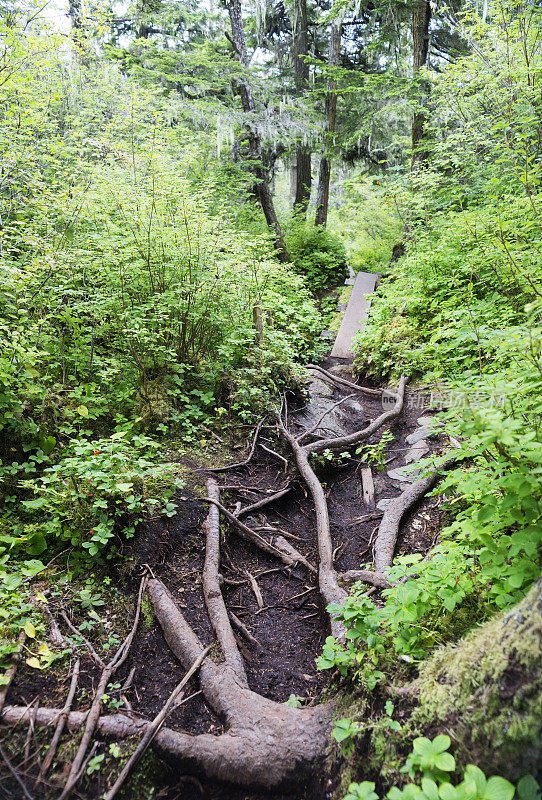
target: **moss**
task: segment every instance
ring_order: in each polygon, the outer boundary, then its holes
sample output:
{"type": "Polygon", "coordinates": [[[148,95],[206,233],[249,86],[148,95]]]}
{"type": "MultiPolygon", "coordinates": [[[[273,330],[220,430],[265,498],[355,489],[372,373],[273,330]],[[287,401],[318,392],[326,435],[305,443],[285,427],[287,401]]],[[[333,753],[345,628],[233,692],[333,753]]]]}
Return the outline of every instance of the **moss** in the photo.
{"type": "Polygon", "coordinates": [[[475,762],[487,772],[495,771],[513,780],[530,771],[542,778],[542,676],[540,668],[542,661],[542,579],[538,580],[524,600],[508,613],[501,614],[471,633],[457,644],[441,648],[422,668],[415,686],[419,693],[419,704],[411,718],[412,728],[446,730],[456,742],[456,754],[460,763],[475,762]]]}

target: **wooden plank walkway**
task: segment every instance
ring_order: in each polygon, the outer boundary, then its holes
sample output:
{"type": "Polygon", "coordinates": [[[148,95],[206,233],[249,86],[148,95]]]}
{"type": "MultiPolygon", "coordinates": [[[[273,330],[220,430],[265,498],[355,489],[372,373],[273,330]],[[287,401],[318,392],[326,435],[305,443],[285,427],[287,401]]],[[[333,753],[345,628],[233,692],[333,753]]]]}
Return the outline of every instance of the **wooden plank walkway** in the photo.
{"type": "Polygon", "coordinates": [[[379,277],[379,273],[371,273],[359,272],[356,277],[352,293],[330,356],[341,358],[351,358],[353,354],[352,342],[355,335],[364,325],[368,315],[375,286],[379,277]]]}

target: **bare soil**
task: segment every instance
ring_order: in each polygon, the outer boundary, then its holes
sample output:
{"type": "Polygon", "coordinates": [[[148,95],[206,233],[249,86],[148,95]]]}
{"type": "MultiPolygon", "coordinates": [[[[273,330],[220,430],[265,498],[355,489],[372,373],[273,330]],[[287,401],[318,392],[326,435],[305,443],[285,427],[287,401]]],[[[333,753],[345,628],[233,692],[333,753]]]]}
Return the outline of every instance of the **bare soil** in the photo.
{"type": "MultiPolygon", "coordinates": [[[[276,701],[285,703],[293,694],[305,703],[317,703],[327,686],[329,675],[317,671],[315,661],[329,632],[326,617],[316,598],[315,578],[302,567],[289,569],[238,538],[232,529],[227,526],[222,562],[223,577],[229,582],[223,588],[227,606],[244,622],[260,645],[256,646],[239,637],[240,647],[245,658],[250,688],[276,701]],[[249,583],[233,583],[245,580],[247,572],[256,577],[265,605],[260,609],[249,583]]],[[[179,512],[171,519],[153,521],[141,526],[131,548],[132,576],[123,582],[127,598],[132,598],[142,565],[148,565],[178,599],[187,620],[205,645],[214,641],[202,598],[201,580],[205,543],[201,527],[209,506],[186,492],[177,497],[179,512]]],[[[339,571],[357,568],[372,560],[372,542],[381,517],[362,520],[370,511],[364,507],[360,471],[365,464],[355,455],[341,467],[324,467],[319,471],[328,495],[336,566],[339,571]]],[[[157,622],[146,612],[119,682],[135,667],[134,684],[126,694],[135,712],[150,719],[158,712],[185,672],[168,648],[157,622]]],[[[268,523],[293,534],[292,544],[315,565],[317,561],[313,509],[300,483],[294,483],[294,492],[244,521],[251,525],[268,523]]],[[[256,489],[277,490],[286,484],[285,464],[258,448],[249,466],[220,474],[218,483],[250,487],[251,491],[230,490],[222,493],[222,503],[233,509],[237,500],[246,505],[262,497],[256,489]]],[[[314,786],[296,794],[255,794],[230,787],[171,776],[164,770],[159,797],[189,800],[314,800],[314,786]]],[[[416,419],[426,413],[407,391],[404,412],[391,429],[395,440],[387,447],[383,471],[373,470],[377,501],[400,494],[400,485],[387,476],[387,470],[403,465],[407,448],[406,436],[417,428],[416,419]]],[[[39,695],[41,705],[61,706],[68,686],[64,666],[45,675],[21,666],[7,699],[12,704],[27,703],[39,695]]],[[[426,553],[435,541],[440,525],[439,498],[428,498],[404,520],[396,553],[426,553]]],[[[190,733],[222,733],[222,725],[199,693],[169,715],[168,726],[190,733]]],[[[99,670],[89,657],[82,661],[81,686],[87,693],[79,693],[76,708],[88,708],[89,690],[97,684],[99,670]]],[[[262,441],[289,459],[288,475],[295,481],[293,458],[268,430],[262,441]]],[[[365,410],[363,426],[382,412],[380,399],[360,398],[365,410]]],[[[443,442],[439,437],[429,440],[432,453],[441,450],[443,442]]],[[[352,431],[360,427],[360,419],[351,415],[349,422],[352,431]]],[[[198,691],[197,680],[186,691],[186,696],[198,691]]],[[[384,432],[380,429],[372,438],[377,442],[384,432]]],[[[232,452],[232,461],[239,460],[239,452],[232,452]]],[[[92,790],[79,796],[91,799],[92,790]]],[[[130,612],[121,612],[125,618],[128,625],[130,612]]],[[[329,360],[323,365],[328,368],[335,362],[329,360]]]]}

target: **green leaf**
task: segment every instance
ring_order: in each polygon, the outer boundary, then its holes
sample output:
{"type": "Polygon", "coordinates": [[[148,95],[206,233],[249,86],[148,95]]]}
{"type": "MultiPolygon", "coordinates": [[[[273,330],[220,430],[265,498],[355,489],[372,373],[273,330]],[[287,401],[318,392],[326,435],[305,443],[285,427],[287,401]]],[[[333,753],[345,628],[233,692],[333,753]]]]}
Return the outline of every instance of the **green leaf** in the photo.
{"type": "Polygon", "coordinates": [[[515,787],[510,782],[503,778],[498,776],[493,776],[488,779],[484,795],[484,800],[512,800],[515,793],[515,787]]]}

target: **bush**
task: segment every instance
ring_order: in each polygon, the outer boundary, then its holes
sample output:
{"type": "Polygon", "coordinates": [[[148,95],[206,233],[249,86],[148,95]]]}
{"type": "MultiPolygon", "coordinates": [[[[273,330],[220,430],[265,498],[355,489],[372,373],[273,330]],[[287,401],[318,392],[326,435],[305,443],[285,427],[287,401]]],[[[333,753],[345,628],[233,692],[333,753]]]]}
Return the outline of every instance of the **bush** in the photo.
{"type": "Polygon", "coordinates": [[[316,227],[300,218],[294,217],[287,228],[285,235],[286,244],[292,257],[293,267],[297,272],[308,279],[308,284],[314,293],[319,293],[326,289],[331,288],[343,283],[348,273],[346,250],[342,242],[325,228],[316,227]]]}

